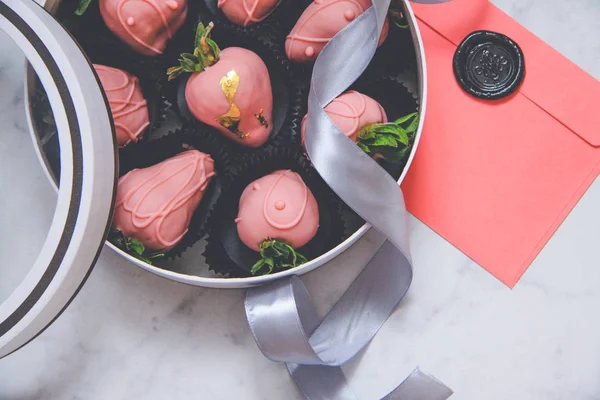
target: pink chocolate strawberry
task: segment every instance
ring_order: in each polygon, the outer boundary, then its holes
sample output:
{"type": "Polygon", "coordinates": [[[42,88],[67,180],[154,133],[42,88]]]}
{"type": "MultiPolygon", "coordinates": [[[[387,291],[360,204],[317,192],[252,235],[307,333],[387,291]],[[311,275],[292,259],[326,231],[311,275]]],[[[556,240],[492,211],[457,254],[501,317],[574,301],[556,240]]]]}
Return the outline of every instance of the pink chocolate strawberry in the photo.
{"type": "Polygon", "coordinates": [[[263,21],[264,19],[268,17],[279,4],[282,0],[218,0],[218,7],[222,10],[225,15],[231,22],[241,26],[247,27],[248,25],[263,21]]]}
{"type": "Polygon", "coordinates": [[[251,249],[260,252],[261,258],[252,268],[251,272],[255,274],[267,267],[266,273],[272,273],[275,267],[280,269],[295,267],[308,261],[305,257],[296,251],[314,238],[319,227],[319,211],[316,199],[299,174],[288,170],[278,170],[249,184],[242,193],[239,203],[238,217],[236,221],[238,234],[242,242],[251,249]]]}
{"type": "Polygon", "coordinates": [[[94,67],[99,77],[108,100],[115,127],[118,147],[123,147],[127,145],[131,142],[137,142],[149,125],[149,118],[147,102],[144,97],[139,83],[139,79],[125,71],[119,69],[97,64],[93,64],[94,67]]]}
{"type": "MultiPolygon", "coordinates": [[[[362,150],[376,159],[385,159],[390,162],[401,162],[411,150],[418,126],[419,118],[418,113],[412,113],[399,118],[392,122],[388,122],[387,116],[382,106],[374,99],[359,92],[351,90],[344,93],[336,98],[325,107],[325,111],[331,119],[345,135],[358,145],[362,150]]],[[[302,122],[302,135],[303,141],[305,134],[305,121],[307,117],[305,116],[302,122]]]]}
{"type": "Polygon", "coordinates": [[[200,202],[214,174],[214,162],[210,155],[194,150],[189,150],[150,167],[131,171],[119,179],[113,222],[116,229],[121,232],[125,239],[123,244],[127,247],[133,239],[133,246],[142,246],[141,256],[144,248],[156,251],[169,250],[181,240],[187,231],[193,214],[200,202]]]}
{"type": "Polygon", "coordinates": [[[267,67],[257,54],[247,49],[236,47],[227,48],[221,51],[216,43],[209,36],[213,27],[212,23],[207,27],[199,23],[196,35],[196,47],[193,54],[185,53],[181,55],[180,65],[168,70],[170,81],[186,71],[192,73],[185,90],[185,98],[190,112],[199,120],[215,128],[231,139],[245,146],[254,148],[262,146],[267,140],[271,132],[273,99],[269,73],[267,67]]]}
{"type": "MultiPolygon", "coordinates": [[[[162,54],[168,42],[182,26],[186,20],[188,9],[186,0],[99,0],[100,13],[107,27],[122,41],[138,53],[149,56],[157,56],[162,54]]],[[[79,6],[76,11],[76,15],[83,15],[93,0],[79,0],[79,6]]]]}
{"type": "MultiPolygon", "coordinates": [[[[290,60],[301,63],[315,60],[327,43],[340,31],[372,5],[371,0],[316,0],[305,9],[285,41],[286,54],[290,60]]],[[[380,37],[379,46],[383,43],[387,36],[389,29],[389,24],[387,20],[380,37]]]]}

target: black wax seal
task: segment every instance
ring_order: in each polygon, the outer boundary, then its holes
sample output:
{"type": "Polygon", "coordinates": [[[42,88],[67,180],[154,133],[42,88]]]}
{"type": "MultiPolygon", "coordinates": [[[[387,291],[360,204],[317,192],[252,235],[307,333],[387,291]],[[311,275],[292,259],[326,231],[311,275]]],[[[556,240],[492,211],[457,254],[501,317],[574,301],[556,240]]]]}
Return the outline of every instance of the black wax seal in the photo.
{"type": "Polygon", "coordinates": [[[516,91],[523,81],[525,71],[524,58],[521,48],[511,39],[503,34],[487,31],[476,31],[467,36],[458,47],[453,60],[453,69],[458,82],[464,90],[476,97],[490,100],[503,98],[516,91]]]}

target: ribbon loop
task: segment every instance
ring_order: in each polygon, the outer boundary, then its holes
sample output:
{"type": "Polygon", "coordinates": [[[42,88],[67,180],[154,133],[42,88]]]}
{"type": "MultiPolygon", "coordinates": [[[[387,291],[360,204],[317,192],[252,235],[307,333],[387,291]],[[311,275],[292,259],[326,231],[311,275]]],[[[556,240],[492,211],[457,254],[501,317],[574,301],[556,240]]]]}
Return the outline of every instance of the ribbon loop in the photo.
{"type": "Polygon", "coordinates": [[[417,367],[399,387],[382,399],[383,400],[446,400],[453,394],[451,390],[441,382],[431,375],[423,372],[417,367]]]}
{"type": "Polygon", "coordinates": [[[252,332],[263,354],[272,361],[290,363],[295,363],[311,365],[322,364],[322,362],[315,353],[309,342],[308,337],[318,325],[320,321],[309,299],[305,288],[297,277],[291,277],[291,279],[277,281],[272,284],[248,290],[245,302],[246,314],[252,332]]]}
{"type": "MultiPolygon", "coordinates": [[[[390,302],[390,293],[407,288],[412,276],[403,274],[403,269],[397,267],[387,257],[392,253],[388,250],[391,243],[386,241],[369,264],[321,323],[301,280],[295,276],[277,281],[272,284],[248,290],[245,303],[247,317],[252,332],[263,354],[273,361],[285,362],[292,378],[308,400],[357,400],[348,387],[344,374],[339,366],[354,356],[370,341],[396,306],[390,302]],[[388,286],[378,286],[388,282],[388,286]]],[[[446,400],[453,392],[432,376],[417,369],[384,399],[389,400],[446,400]]]]}
{"type": "MultiPolygon", "coordinates": [[[[269,359],[286,363],[292,378],[308,400],[355,400],[340,367],[368,344],[405,295],[412,281],[412,264],[409,251],[407,215],[400,186],[375,161],[355,145],[331,120],[324,109],[328,103],[345,91],[366,69],[377,48],[379,37],[387,17],[390,0],[373,0],[373,5],[330,40],[315,62],[308,102],[305,141],[306,150],[315,168],[327,184],[353,209],[376,229],[388,238],[348,290],[321,322],[299,277],[293,277],[278,281],[270,285],[248,290],[245,305],[250,328],[260,348],[269,359]]],[[[431,376],[415,370],[400,386],[385,398],[408,400],[446,400],[453,392],[431,376]]]]}

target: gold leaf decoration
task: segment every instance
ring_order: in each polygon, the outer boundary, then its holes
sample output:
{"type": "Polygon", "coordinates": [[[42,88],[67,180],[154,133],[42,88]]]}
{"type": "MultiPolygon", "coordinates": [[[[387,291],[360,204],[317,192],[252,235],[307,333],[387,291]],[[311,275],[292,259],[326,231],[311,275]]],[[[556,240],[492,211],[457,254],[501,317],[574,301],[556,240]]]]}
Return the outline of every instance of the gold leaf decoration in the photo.
{"type": "Polygon", "coordinates": [[[255,116],[261,125],[268,129],[269,125],[266,119],[263,114],[264,110],[262,109],[261,108],[258,114],[255,114],[255,116]]]}
{"type": "Polygon", "coordinates": [[[235,70],[231,70],[224,76],[220,79],[220,85],[223,93],[230,104],[230,108],[228,112],[216,118],[216,120],[219,124],[235,134],[240,138],[244,139],[250,136],[248,133],[244,133],[239,130],[239,125],[241,121],[241,113],[238,107],[234,102],[235,97],[240,83],[240,78],[235,70]]]}

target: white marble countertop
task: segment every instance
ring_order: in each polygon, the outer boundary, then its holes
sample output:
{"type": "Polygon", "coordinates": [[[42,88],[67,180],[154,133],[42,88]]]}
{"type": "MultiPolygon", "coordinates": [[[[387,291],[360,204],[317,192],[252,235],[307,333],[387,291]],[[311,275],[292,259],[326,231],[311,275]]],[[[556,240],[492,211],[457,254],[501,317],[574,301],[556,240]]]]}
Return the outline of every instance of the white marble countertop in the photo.
{"type": "MultiPolygon", "coordinates": [[[[456,391],[453,400],[507,400],[600,399],[600,323],[596,320],[600,278],[600,184],[597,180],[512,291],[420,222],[411,219],[411,237],[416,277],[408,296],[366,350],[344,369],[360,399],[377,399],[390,390],[417,365],[439,378],[456,391]]],[[[257,400],[302,399],[284,367],[265,359],[255,344],[245,321],[242,290],[217,290],[192,287],[159,278],[122,260],[108,249],[104,250],[88,282],[66,312],[46,331],[26,347],[0,361],[0,399],[145,399],[238,399],[257,400]]],[[[600,36],[598,30],[600,3],[596,0],[493,0],[499,6],[589,72],[600,79],[600,36]]],[[[322,314],[333,304],[357,274],[356,259],[368,258],[381,239],[373,232],[338,259],[303,278],[322,314]]],[[[12,105],[2,104],[1,118],[4,122],[13,110],[22,117],[23,109],[18,97],[12,105]]],[[[40,177],[36,193],[51,196],[51,189],[40,177]]],[[[10,90],[21,91],[21,77],[16,74],[10,90]]]]}

